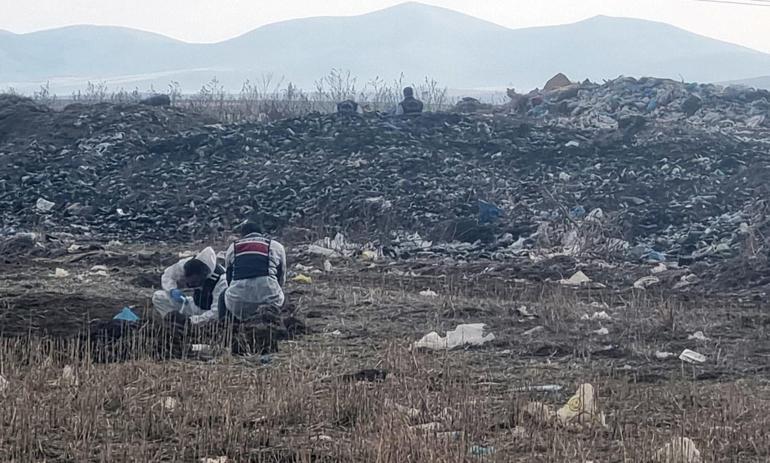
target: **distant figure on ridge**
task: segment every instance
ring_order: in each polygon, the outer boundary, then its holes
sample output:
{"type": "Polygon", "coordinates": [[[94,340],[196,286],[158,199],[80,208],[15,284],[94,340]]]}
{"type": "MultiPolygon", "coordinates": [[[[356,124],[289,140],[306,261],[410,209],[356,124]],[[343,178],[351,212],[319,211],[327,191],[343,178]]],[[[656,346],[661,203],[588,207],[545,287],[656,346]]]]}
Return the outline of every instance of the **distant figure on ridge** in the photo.
{"type": "Polygon", "coordinates": [[[412,87],[405,87],[403,90],[404,99],[396,108],[395,115],[411,115],[423,113],[423,108],[424,106],[422,102],[414,97],[414,91],[412,87]]]}
{"type": "Polygon", "coordinates": [[[341,115],[353,115],[359,113],[359,105],[354,100],[348,99],[337,103],[337,113],[341,115]]]}

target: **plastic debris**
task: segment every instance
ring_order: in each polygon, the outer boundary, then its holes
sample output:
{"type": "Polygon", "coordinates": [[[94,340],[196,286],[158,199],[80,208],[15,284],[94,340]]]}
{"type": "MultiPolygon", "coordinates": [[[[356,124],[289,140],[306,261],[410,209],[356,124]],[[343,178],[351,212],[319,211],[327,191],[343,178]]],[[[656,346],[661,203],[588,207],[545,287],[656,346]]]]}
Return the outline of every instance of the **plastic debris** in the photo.
{"type": "Polygon", "coordinates": [[[654,276],[645,276],[636,281],[633,285],[634,288],[639,289],[645,289],[660,282],[658,278],[654,276]]]}
{"type": "Polygon", "coordinates": [[[575,394],[569,399],[567,403],[556,412],[556,417],[561,424],[595,424],[606,425],[604,414],[598,411],[595,401],[595,392],[592,385],[587,383],[579,386],[575,394]]]}
{"type": "Polygon", "coordinates": [[[202,458],[198,461],[201,463],[227,463],[230,461],[227,456],[218,456],[220,457],[210,458],[202,458]]]}
{"type": "Polygon", "coordinates": [[[140,320],[140,317],[136,315],[130,307],[124,307],[120,312],[113,317],[114,320],[117,320],[129,322],[135,322],[140,320]]]}
{"type": "Polygon", "coordinates": [[[325,260],[323,265],[324,271],[328,273],[333,271],[333,267],[330,261],[329,260],[325,260]]]}
{"type": "Polygon", "coordinates": [[[542,326],[536,326],[522,333],[523,336],[531,336],[537,333],[544,331],[546,329],[542,326]]]}
{"type": "Polygon", "coordinates": [[[365,261],[372,261],[377,260],[377,255],[374,251],[366,250],[361,253],[361,259],[365,261]]]}
{"type": "Polygon", "coordinates": [[[64,269],[60,268],[56,268],[54,274],[55,278],[66,278],[70,276],[70,272],[64,269]]]}
{"type": "Polygon", "coordinates": [[[550,385],[526,386],[513,389],[513,392],[556,392],[560,391],[564,388],[559,385],[549,384],[550,385]]]}
{"type": "Polygon", "coordinates": [[[290,280],[296,283],[303,284],[312,284],[312,278],[306,275],[302,274],[299,274],[295,276],[290,280]]]}
{"type": "Polygon", "coordinates": [[[692,440],[686,437],[680,438],[674,438],[672,441],[656,452],[653,462],[661,463],[698,463],[702,462],[700,452],[692,440]]]}
{"type": "Polygon", "coordinates": [[[43,198],[38,198],[37,202],[36,203],[36,209],[41,212],[48,212],[52,210],[55,205],[56,204],[43,198]]]}
{"type": "Polygon", "coordinates": [[[611,316],[605,311],[600,311],[602,312],[595,312],[590,316],[586,314],[585,314],[581,316],[581,320],[589,320],[596,321],[594,320],[604,321],[608,321],[612,320],[611,316]]]}
{"type": "Polygon", "coordinates": [[[688,349],[686,349],[680,354],[679,359],[687,363],[694,364],[700,364],[704,363],[707,359],[705,355],[699,353],[688,349]]]}
{"type": "Polygon", "coordinates": [[[480,346],[495,339],[495,335],[491,333],[484,335],[486,325],[478,323],[476,324],[463,324],[459,325],[453,330],[448,331],[446,337],[442,337],[435,332],[431,332],[418,341],[413,344],[413,348],[423,348],[436,350],[451,349],[458,347],[467,345],[472,346],[480,346]]]}
{"type": "Polygon", "coordinates": [[[78,385],[78,380],[74,369],[71,365],[67,365],[63,368],[60,383],[61,385],[70,387],[78,385]]]}
{"type": "Polygon", "coordinates": [[[420,296],[430,298],[434,298],[438,297],[438,294],[435,292],[431,290],[422,290],[424,291],[420,291],[419,294],[420,296]]]}
{"type": "Polygon", "coordinates": [[[495,453],[495,447],[490,447],[474,445],[469,448],[469,454],[473,456],[489,456],[495,453]]]}
{"type": "Polygon", "coordinates": [[[592,333],[600,336],[604,336],[609,335],[609,330],[605,327],[603,327],[594,331],[592,333]]]}
{"type": "Polygon", "coordinates": [[[665,360],[670,358],[675,357],[676,354],[670,352],[656,351],[654,355],[656,359],[661,360],[665,360]]]}
{"type": "Polygon", "coordinates": [[[711,339],[705,336],[705,335],[702,331],[698,331],[688,336],[688,340],[693,340],[705,342],[710,340],[711,339]]]}
{"type": "Polygon", "coordinates": [[[522,317],[529,319],[537,318],[537,316],[529,311],[528,307],[523,305],[524,306],[520,306],[515,309],[518,314],[522,317]]]}
{"type": "Polygon", "coordinates": [[[579,271],[574,274],[568,279],[563,279],[559,281],[561,285],[574,286],[579,286],[591,282],[591,279],[585,275],[582,271],[579,271]]]}
{"type": "Polygon", "coordinates": [[[172,397],[165,397],[162,401],[161,403],[164,409],[168,411],[173,411],[177,409],[180,405],[180,402],[176,399],[172,397]]]}

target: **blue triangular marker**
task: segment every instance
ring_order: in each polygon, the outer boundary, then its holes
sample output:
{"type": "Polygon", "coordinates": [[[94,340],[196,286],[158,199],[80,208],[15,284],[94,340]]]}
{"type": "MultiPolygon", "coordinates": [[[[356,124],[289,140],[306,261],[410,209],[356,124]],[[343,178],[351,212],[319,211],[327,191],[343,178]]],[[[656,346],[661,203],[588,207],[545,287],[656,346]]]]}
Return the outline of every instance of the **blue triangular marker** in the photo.
{"type": "Polygon", "coordinates": [[[116,320],[120,320],[124,321],[131,322],[139,321],[140,318],[128,307],[124,307],[113,319],[116,320]]]}

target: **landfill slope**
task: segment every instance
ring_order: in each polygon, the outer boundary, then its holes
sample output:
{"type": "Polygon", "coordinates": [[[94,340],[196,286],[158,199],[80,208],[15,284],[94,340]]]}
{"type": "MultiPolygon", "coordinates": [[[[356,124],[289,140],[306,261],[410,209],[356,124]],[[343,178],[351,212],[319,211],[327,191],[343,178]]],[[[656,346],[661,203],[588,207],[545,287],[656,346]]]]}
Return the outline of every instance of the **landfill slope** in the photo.
{"type": "Polygon", "coordinates": [[[713,254],[737,253],[747,230],[764,221],[757,214],[768,194],[770,147],[766,120],[757,118],[768,99],[761,93],[716,94],[712,87],[674,84],[669,81],[618,81],[602,85],[580,84],[541,94],[539,104],[523,115],[504,108],[485,113],[433,113],[414,118],[392,118],[373,113],[358,118],[316,114],[264,124],[221,124],[192,112],[132,105],[76,105],[54,113],[21,98],[0,97],[0,115],[30,122],[0,139],[0,212],[5,233],[35,229],[141,241],[201,239],[228,231],[247,217],[267,218],[279,230],[304,227],[326,236],[335,232],[396,245],[411,233],[434,242],[477,242],[482,249],[504,251],[516,240],[518,247],[536,247],[550,228],[549,240],[569,245],[565,230],[588,217],[601,220],[605,232],[627,249],[640,245],[672,255],[698,258],[713,254]],[[479,223],[479,200],[493,204],[501,213],[490,223],[479,223]],[[680,111],[687,100],[697,96],[699,105],[691,116],[680,111]],[[39,208],[41,198],[53,206],[39,208]]]}

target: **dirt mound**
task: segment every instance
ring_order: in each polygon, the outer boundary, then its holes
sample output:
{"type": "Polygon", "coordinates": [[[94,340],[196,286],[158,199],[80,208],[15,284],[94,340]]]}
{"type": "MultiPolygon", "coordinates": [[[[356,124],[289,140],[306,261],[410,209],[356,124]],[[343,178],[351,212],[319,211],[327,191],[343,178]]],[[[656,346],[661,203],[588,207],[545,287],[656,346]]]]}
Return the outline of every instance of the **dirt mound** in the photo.
{"type": "Polygon", "coordinates": [[[37,124],[47,115],[51,113],[50,109],[33,101],[32,99],[9,94],[0,94],[0,144],[4,143],[13,135],[14,137],[25,136],[39,131],[39,127],[37,124]]]}

